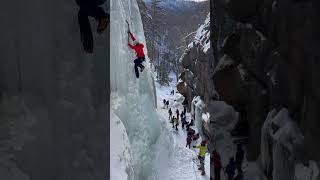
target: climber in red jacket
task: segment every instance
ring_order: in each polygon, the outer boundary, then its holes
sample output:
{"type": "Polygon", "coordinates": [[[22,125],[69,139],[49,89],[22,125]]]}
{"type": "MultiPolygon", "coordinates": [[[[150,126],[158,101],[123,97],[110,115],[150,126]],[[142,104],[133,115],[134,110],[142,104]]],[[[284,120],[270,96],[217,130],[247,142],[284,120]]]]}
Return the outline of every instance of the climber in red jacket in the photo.
{"type": "Polygon", "coordinates": [[[139,74],[138,67],[140,67],[140,72],[142,72],[143,71],[145,67],[142,64],[143,61],[145,61],[145,55],[143,50],[144,46],[143,44],[138,42],[130,31],[128,31],[128,33],[130,37],[133,42],[134,45],[131,45],[129,40],[128,42],[128,46],[136,52],[137,57],[138,58],[134,60],[135,66],[134,65],[136,77],[139,78],[139,74]]]}

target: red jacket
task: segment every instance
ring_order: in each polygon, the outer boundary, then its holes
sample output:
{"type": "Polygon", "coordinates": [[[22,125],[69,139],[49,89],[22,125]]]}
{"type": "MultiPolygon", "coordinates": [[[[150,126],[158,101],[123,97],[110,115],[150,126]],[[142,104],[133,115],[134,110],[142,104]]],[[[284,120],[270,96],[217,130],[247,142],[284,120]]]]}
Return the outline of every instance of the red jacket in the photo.
{"type": "Polygon", "coordinates": [[[211,158],[211,164],[213,161],[213,163],[216,169],[217,168],[221,168],[221,159],[219,154],[217,153],[216,153],[212,155],[211,158]]]}
{"type": "MultiPolygon", "coordinates": [[[[129,43],[128,42],[128,46],[134,50],[135,50],[136,53],[138,58],[143,58],[145,57],[144,50],[143,52],[144,45],[140,43],[139,43],[136,45],[132,45],[129,43]]],[[[130,38],[131,36],[132,41],[135,41],[135,37],[133,36],[131,32],[129,32],[130,38]]]]}

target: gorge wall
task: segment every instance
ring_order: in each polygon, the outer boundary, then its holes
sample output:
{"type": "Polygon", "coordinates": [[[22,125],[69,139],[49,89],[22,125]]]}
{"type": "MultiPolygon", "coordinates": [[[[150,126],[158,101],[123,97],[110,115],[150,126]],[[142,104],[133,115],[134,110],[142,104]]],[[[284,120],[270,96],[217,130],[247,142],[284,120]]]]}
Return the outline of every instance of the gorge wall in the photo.
{"type": "Polygon", "coordinates": [[[198,95],[202,96],[207,105],[217,100],[224,101],[235,109],[240,114],[235,130],[240,129],[244,124],[248,126],[248,134],[247,156],[248,160],[257,160],[264,159],[265,153],[263,148],[267,148],[271,160],[267,166],[262,161],[262,168],[267,176],[277,179],[285,177],[291,179],[297,171],[292,169],[297,168],[297,164],[302,164],[307,167],[314,161],[320,163],[320,147],[316,142],[320,134],[318,130],[320,126],[318,110],[320,106],[320,74],[319,43],[320,37],[318,33],[320,28],[319,17],[320,2],[315,0],[247,0],[243,1],[231,0],[227,1],[221,0],[211,0],[210,26],[211,34],[210,38],[212,55],[205,55],[195,47],[187,49],[181,61],[184,70],[180,77],[182,81],[177,86],[179,91],[190,99],[198,95]],[[291,130],[284,134],[280,130],[283,124],[273,121],[270,126],[271,131],[261,131],[263,126],[268,126],[267,115],[273,111],[276,120],[280,117],[290,124],[291,130]],[[291,164],[286,173],[293,176],[282,176],[277,174],[277,158],[279,153],[285,154],[284,162],[290,159],[291,164]],[[298,143],[296,138],[288,135],[293,132],[304,137],[298,143]],[[290,148],[284,145],[283,138],[291,144],[290,148]],[[277,149],[281,146],[281,152],[277,149]],[[273,135],[279,134],[277,138],[273,135]]]}
{"type": "MultiPolygon", "coordinates": [[[[297,131],[303,135],[303,141],[289,149],[286,149],[290,157],[294,159],[293,164],[301,163],[308,165],[309,160],[319,161],[319,146],[315,144],[319,135],[319,114],[316,109],[320,108],[320,93],[318,83],[320,79],[319,49],[319,36],[317,32],[320,27],[318,22],[320,3],[316,1],[270,0],[261,1],[251,0],[238,2],[234,0],[226,1],[212,0],[212,5],[213,31],[222,31],[228,23],[233,22],[229,33],[222,36],[219,32],[214,38],[213,45],[216,50],[215,57],[218,61],[216,68],[228,59],[230,64],[221,69],[217,69],[213,77],[215,87],[221,98],[236,109],[240,114],[239,123],[246,121],[249,127],[248,159],[257,159],[261,151],[260,144],[266,142],[260,142],[261,136],[261,128],[269,111],[273,109],[278,111],[282,108],[286,108],[290,117],[298,127],[297,131]]],[[[278,141],[270,138],[268,143],[272,146],[269,150],[275,154],[278,141]]],[[[277,179],[276,168],[264,169],[267,175],[277,179]]],[[[281,126],[274,123],[272,128],[275,133],[281,126]]],[[[271,163],[274,167],[279,159],[273,159],[271,163]]]]}

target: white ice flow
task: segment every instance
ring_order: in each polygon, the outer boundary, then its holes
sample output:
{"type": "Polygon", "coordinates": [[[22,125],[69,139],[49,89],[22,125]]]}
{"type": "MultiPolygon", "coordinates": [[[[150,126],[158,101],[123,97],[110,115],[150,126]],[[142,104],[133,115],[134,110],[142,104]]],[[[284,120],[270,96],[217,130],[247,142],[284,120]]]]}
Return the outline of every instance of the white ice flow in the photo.
{"type": "Polygon", "coordinates": [[[135,57],[134,53],[128,46],[127,21],[129,22],[131,31],[135,36],[139,42],[145,44],[144,33],[138,6],[136,0],[111,0],[110,12],[111,16],[110,43],[111,50],[110,55],[110,59],[111,107],[111,129],[114,129],[111,133],[111,150],[110,154],[111,162],[111,179],[117,180],[126,179],[135,179],[139,180],[144,179],[148,179],[152,171],[152,167],[153,151],[151,147],[157,140],[160,135],[160,124],[155,105],[155,91],[153,79],[149,69],[149,64],[148,59],[145,64],[146,68],[139,79],[135,77],[133,61],[135,57]],[[123,142],[123,145],[116,145],[123,142]]]}
{"type": "MultiPolygon", "coordinates": [[[[196,150],[190,150],[184,147],[186,140],[186,133],[180,130],[178,134],[171,132],[167,119],[167,112],[161,109],[157,110],[156,88],[150,68],[148,57],[144,64],[146,68],[140,75],[139,80],[135,77],[133,61],[135,57],[134,52],[128,47],[127,20],[129,23],[131,32],[133,33],[139,42],[145,44],[144,32],[139,10],[136,0],[111,0],[110,12],[112,21],[110,26],[110,45],[111,49],[110,56],[111,110],[111,120],[110,124],[111,132],[110,151],[111,180],[124,180],[128,179],[143,180],[159,180],[182,179],[186,180],[209,179],[209,157],[206,162],[207,176],[201,177],[200,172],[193,161],[197,154],[196,150]]],[[[181,108],[181,104],[177,103],[177,107],[181,108]]],[[[148,51],[145,47],[145,54],[148,51]]]]}

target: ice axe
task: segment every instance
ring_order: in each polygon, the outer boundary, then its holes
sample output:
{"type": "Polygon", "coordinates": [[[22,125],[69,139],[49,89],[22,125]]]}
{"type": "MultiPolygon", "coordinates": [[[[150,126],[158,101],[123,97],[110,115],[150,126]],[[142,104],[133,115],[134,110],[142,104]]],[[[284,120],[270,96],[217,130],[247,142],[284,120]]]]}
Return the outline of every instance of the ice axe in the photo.
{"type": "Polygon", "coordinates": [[[128,31],[130,31],[130,29],[128,21],[126,19],[126,21],[128,27],[128,31]]]}
{"type": "MultiPolygon", "coordinates": [[[[128,28],[127,27],[128,31],[126,32],[131,32],[130,29],[130,27],[128,21],[126,19],[126,21],[128,28]]],[[[128,43],[130,40],[129,34],[128,33],[128,43]]]]}

